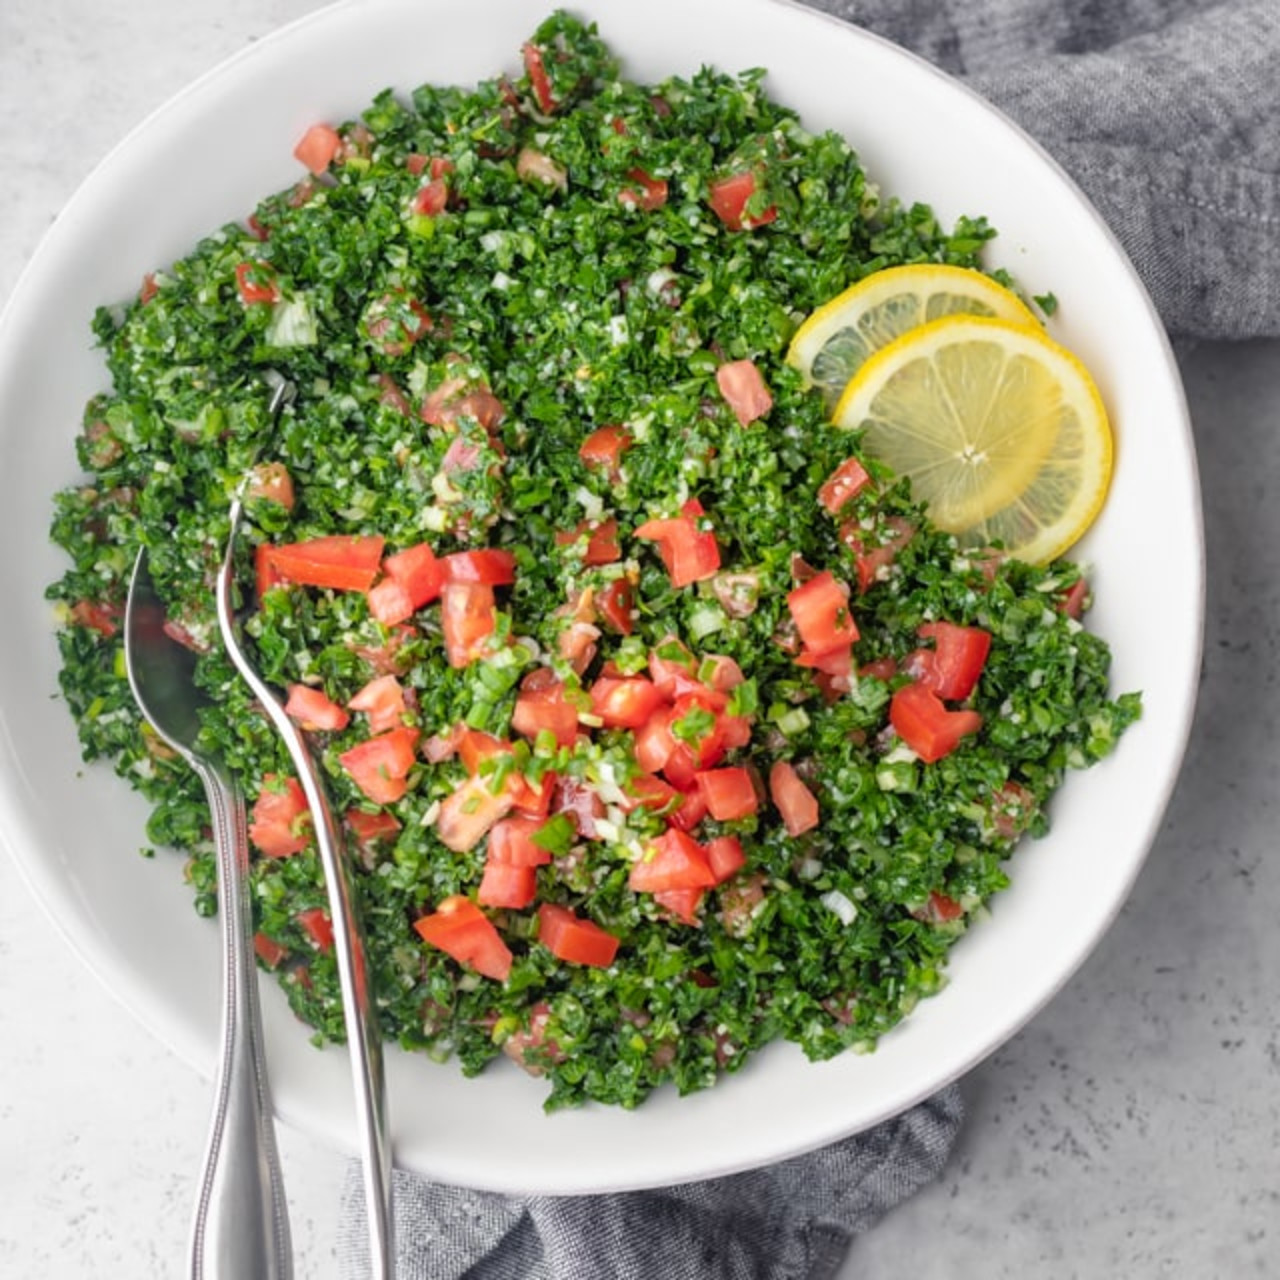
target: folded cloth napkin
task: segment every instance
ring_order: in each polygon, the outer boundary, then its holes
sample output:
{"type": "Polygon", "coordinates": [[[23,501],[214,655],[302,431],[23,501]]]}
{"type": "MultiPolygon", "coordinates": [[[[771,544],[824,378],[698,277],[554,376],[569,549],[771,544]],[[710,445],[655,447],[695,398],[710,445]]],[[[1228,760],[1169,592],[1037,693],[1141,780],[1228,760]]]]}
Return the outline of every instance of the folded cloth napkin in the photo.
{"type": "MultiPolygon", "coordinates": [[[[1170,332],[1178,337],[1231,338],[1280,334],[1280,2],[1274,0],[818,0],[810,4],[901,43],[964,80],[1026,128],[1069,171],[1111,226],[1134,262],[1170,332]]],[[[668,1189],[593,1197],[510,1197],[440,1185],[398,1172],[395,1181],[398,1280],[814,1280],[838,1273],[853,1238],[940,1172],[961,1123],[961,1096],[955,1085],[889,1123],[802,1157],[756,1171],[668,1189]]],[[[344,1275],[354,1280],[369,1273],[359,1169],[353,1168],[345,1188],[338,1240],[344,1275]]]]}

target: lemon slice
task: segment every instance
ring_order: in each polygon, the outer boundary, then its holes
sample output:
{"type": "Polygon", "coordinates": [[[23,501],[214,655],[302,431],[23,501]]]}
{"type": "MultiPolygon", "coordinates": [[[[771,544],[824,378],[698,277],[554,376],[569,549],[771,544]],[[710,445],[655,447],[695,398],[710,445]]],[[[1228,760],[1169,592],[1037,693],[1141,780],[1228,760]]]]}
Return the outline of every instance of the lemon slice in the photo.
{"type": "Polygon", "coordinates": [[[916,264],[876,271],[815,311],[795,332],[786,359],[820,389],[828,410],[835,406],[847,383],[869,356],[910,329],[951,314],[976,314],[1039,327],[1036,317],[1015,294],[977,270],[940,264],[916,264]]]}
{"type": "Polygon", "coordinates": [[[931,519],[969,548],[1000,542],[1011,555],[1039,564],[1053,559],[1078,539],[1101,509],[1110,481],[1113,451],[1111,427],[1097,387],[1080,361],[1036,327],[989,318],[955,314],[907,332],[868,359],[847,386],[832,417],[837,426],[860,431],[862,450],[911,480],[913,496],[927,502],[931,519]]]}

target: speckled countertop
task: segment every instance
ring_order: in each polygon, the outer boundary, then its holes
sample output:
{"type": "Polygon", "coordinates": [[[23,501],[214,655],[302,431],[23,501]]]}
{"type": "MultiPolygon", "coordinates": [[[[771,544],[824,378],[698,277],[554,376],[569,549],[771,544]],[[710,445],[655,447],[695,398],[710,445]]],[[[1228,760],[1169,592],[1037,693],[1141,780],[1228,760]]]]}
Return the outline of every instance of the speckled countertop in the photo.
{"type": "MultiPolygon", "coordinates": [[[[1122,916],[1068,988],[1021,1034],[965,1079],[969,1121],[944,1177],[857,1243],[844,1274],[868,1280],[896,1280],[906,1264],[919,1280],[961,1277],[1196,1277],[1280,1275],[1280,1040],[1275,995],[1280,967],[1280,855],[1276,847],[1280,726],[1280,342],[1204,346],[1183,356],[1201,462],[1210,573],[1201,703],[1181,780],[1147,865],[1122,916]]],[[[159,1279],[179,1276],[209,1103],[208,1083],[145,1034],[59,941],[8,860],[0,856],[0,1276],[159,1279]]],[[[126,130],[202,71],[272,28],[318,7],[314,0],[138,0],[109,8],[90,0],[5,0],[0,15],[0,300],[7,295],[51,219],[88,171],[126,130]]],[[[331,1248],[343,1160],[294,1131],[283,1132],[300,1280],[329,1280],[337,1274],[331,1248]]]]}

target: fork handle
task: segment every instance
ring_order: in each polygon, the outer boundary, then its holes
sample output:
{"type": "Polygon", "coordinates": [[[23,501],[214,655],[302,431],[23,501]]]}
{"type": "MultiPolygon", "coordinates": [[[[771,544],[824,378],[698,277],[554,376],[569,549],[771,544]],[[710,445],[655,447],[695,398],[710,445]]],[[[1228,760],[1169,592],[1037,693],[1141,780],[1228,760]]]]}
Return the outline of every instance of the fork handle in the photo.
{"type": "Polygon", "coordinates": [[[200,762],[196,765],[208,798],[218,862],[218,897],[223,946],[223,1011],[221,1056],[218,1067],[214,1107],[189,1245],[191,1280],[291,1280],[292,1266],[289,1221],[267,1083],[257,983],[248,870],[249,854],[244,798],[235,782],[220,766],[200,762]]]}

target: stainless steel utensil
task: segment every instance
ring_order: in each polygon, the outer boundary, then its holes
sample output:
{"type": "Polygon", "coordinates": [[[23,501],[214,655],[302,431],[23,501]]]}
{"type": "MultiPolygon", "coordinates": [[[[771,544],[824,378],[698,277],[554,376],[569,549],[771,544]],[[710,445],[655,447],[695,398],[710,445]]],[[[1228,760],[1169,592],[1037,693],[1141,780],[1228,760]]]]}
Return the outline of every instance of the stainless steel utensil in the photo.
{"type": "Polygon", "coordinates": [[[145,547],[135,561],[124,618],[124,647],[128,677],[138,707],[157,733],[200,777],[208,797],[218,864],[218,899],[223,945],[223,1005],[221,1054],[216,1075],[216,1097],[195,1212],[190,1247],[190,1273],[194,1280],[289,1280],[292,1274],[289,1222],[274,1131],[262,1041],[248,876],[249,854],[244,801],[238,785],[221,760],[198,747],[199,707],[206,698],[193,681],[194,654],[164,633],[165,611],[152,583],[145,547]]]}
{"type": "Polygon", "coordinates": [[[391,1280],[394,1271],[391,1160],[380,1029],[373,992],[369,982],[362,922],[356,906],[353,872],[314,757],[299,727],[286,715],[280,700],[254,669],[243,650],[234,606],[234,552],[242,514],[240,497],[233,502],[226,555],[216,583],[218,621],[225,649],[287,746],[312,815],[328,893],[354,1089],[370,1240],[371,1274],[378,1280],[391,1280]]]}

